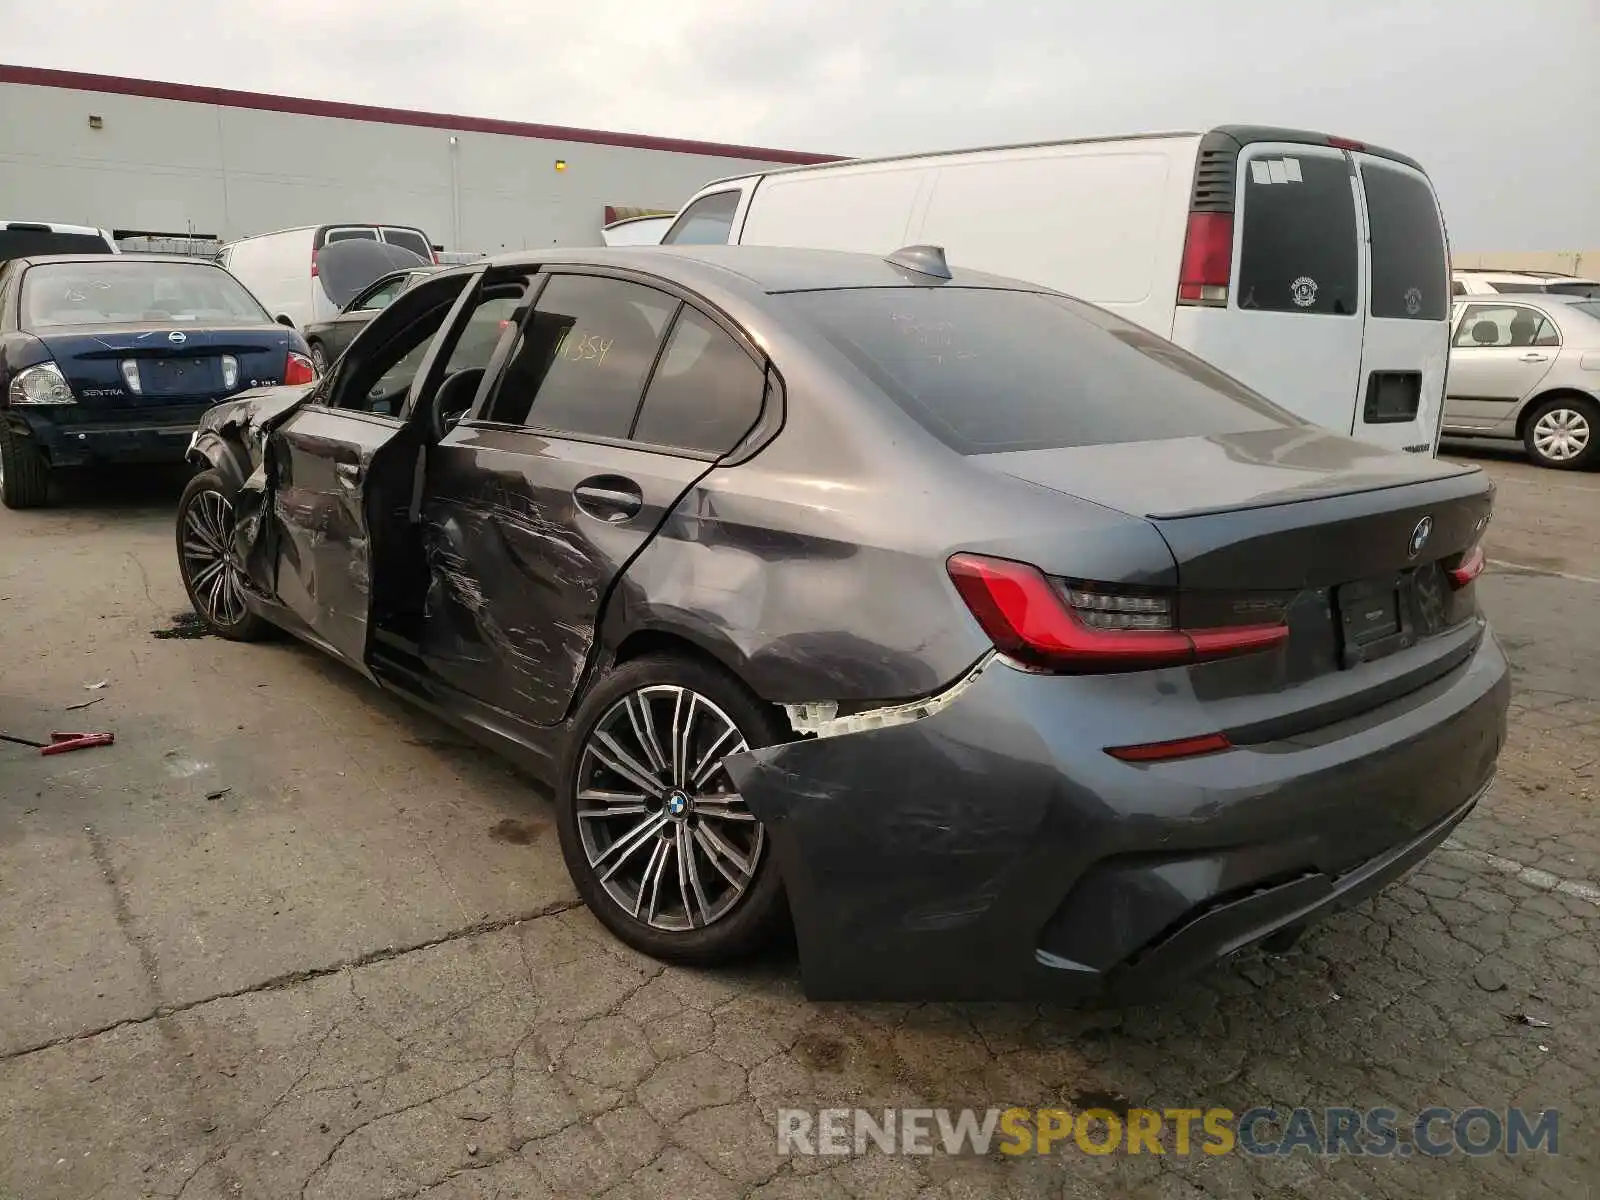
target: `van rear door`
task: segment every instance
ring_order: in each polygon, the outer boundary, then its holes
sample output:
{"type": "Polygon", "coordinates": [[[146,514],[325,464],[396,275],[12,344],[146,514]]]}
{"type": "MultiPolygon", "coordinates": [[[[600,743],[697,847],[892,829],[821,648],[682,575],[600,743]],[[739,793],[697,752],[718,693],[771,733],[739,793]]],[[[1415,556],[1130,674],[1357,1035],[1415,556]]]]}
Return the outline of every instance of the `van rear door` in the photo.
{"type": "Polygon", "coordinates": [[[1365,270],[1369,281],[1360,377],[1350,433],[1365,441],[1419,453],[1435,453],[1439,434],[1449,348],[1451,288],[1443,222],[1435,193],[1425,175],[1411,165],[1353,150],[1351,155],[1360,179],[1368,259],[1365,270]]]}
{"type": "Polygon", "coordinates": [[[1178,306],[1173,339],[1303,418],[1342,433],[1349,433],[1360,372],[1366,269],[1361,247],[1357,191],[1349,158],[1340,148],[1293,142],[1251,142],[1239,152],[1235,171],[1234,245],[1226,307],[1178,306]]]}

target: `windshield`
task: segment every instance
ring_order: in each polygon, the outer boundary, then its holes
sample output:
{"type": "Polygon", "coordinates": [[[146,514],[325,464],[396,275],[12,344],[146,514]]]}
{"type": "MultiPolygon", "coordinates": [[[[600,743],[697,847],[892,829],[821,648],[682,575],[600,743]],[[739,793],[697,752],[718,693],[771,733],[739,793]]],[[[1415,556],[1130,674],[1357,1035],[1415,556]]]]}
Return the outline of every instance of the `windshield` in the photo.
{"type": "Polygon", "coordinates": [[[983,289],[906,287],[792,293],[779,299],[811,320],[828,340],[908,414],[946,445],[964,455],[1219,434],[1296,425],[1302,422],[1236,380],[1162,338],[1094,306],[1052,294],[983,289]]]}
{"type": "Polygon", "coordinates": [[[207,263],[142,261],[131,256],[115,261],[40,264],[29,269],[22,279],[21,320],[25,329],[119,323],[269,323],[270,318],[245,288],[223,269],[207,263]]]}

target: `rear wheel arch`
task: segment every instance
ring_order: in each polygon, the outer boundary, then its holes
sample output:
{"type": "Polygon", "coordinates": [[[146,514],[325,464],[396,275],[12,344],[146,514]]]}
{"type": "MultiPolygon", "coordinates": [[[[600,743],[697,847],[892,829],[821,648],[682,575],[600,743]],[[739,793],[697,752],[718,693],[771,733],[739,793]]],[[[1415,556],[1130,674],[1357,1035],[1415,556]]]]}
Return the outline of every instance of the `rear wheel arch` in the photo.
{"type": "Polygon", "coordinates": [[[1528,424],[1533,414],[1542,405],[1551,400],[1567,400],[1585,403],[1600,416],[1600,399],[1593,395],[1578,389],[1557,387],[1540,393],[1529,399],[1522,407],[1517,420],[1516,435],[1519,439],[1525,437],[1528,424]]]}
{"type": "Polygon", "coordinates": [[[604,659],[604,669],[596,671],[574,701],[574,711],[605,676],[632,661],[650,656],[671,656],[700,663],[728,675],[744,689],[753,700],[776,715],[779,721],[786,723],[782,706],[767,700],[752,686],[743,656],[728,642],[676,628],[649,626],[628,631],[615,641],[615,648],[604,659]]]}

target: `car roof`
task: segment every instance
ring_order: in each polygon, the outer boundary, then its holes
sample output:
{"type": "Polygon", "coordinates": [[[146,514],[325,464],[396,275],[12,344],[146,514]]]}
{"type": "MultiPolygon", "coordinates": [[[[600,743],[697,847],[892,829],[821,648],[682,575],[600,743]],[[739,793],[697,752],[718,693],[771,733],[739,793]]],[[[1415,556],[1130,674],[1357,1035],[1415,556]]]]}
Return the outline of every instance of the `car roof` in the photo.
{"type": "Polygon", "coordinates": [[[1553,284],[1570,283],[1588,284],[1600,282],[1588,277],[1537,271],[1524,272],[1486,268],[1455,268],[1452,274],[1456,276],[1466,276],[1482,279],[1488,282],[1501,281],[1553,284]]]}
{"type": "Polygon", "coordinates": [[[0,219],[0,229],[22,228],[26,230],[44,230],[50,232],[59,233],[105,236],[105,231],[100,228],[67,223],[13,219],[0,219]]]}
{"type": "Polygon", "coordinates": [[[213,267],[219,266],[208,259],[177,255],[88,253],[84,254],[62,254],[21,256],[10,261],[29,266],[36,266],[61,263],[73,264],[96,263],[115,263],[119,264],[145,262],[176,264],[189,264],[213,267]]]}
{"type": "MultiPolygon", "coordinates": [[[[770,294],[795,291],[924,286],[932,281],[874,254],[782,247],[707,245],[616,247],[510,253],[489,258],[490,268],[525,265],[610,266],[653,274],[691,289],[701,285],[731,286],[770,294]]],[[[952,267],[950,280],[939,281],[943,286],[992,288],[1026,291],[1050,291],[1038,284],[952,267]]]]}

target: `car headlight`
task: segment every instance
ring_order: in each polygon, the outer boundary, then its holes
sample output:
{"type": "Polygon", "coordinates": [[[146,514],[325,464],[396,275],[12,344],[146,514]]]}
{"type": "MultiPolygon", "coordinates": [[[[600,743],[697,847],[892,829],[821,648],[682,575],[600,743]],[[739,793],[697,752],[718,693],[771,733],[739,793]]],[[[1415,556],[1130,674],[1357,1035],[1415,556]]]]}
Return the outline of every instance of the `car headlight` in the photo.
{"type": "Polygon", "coordinates": [[[9,390],[10,403],[15,406],[32,406],[76,404],[76,398],[57,365],[53,362],[47,362],[24,369],[12,378],[9,390]]]}

